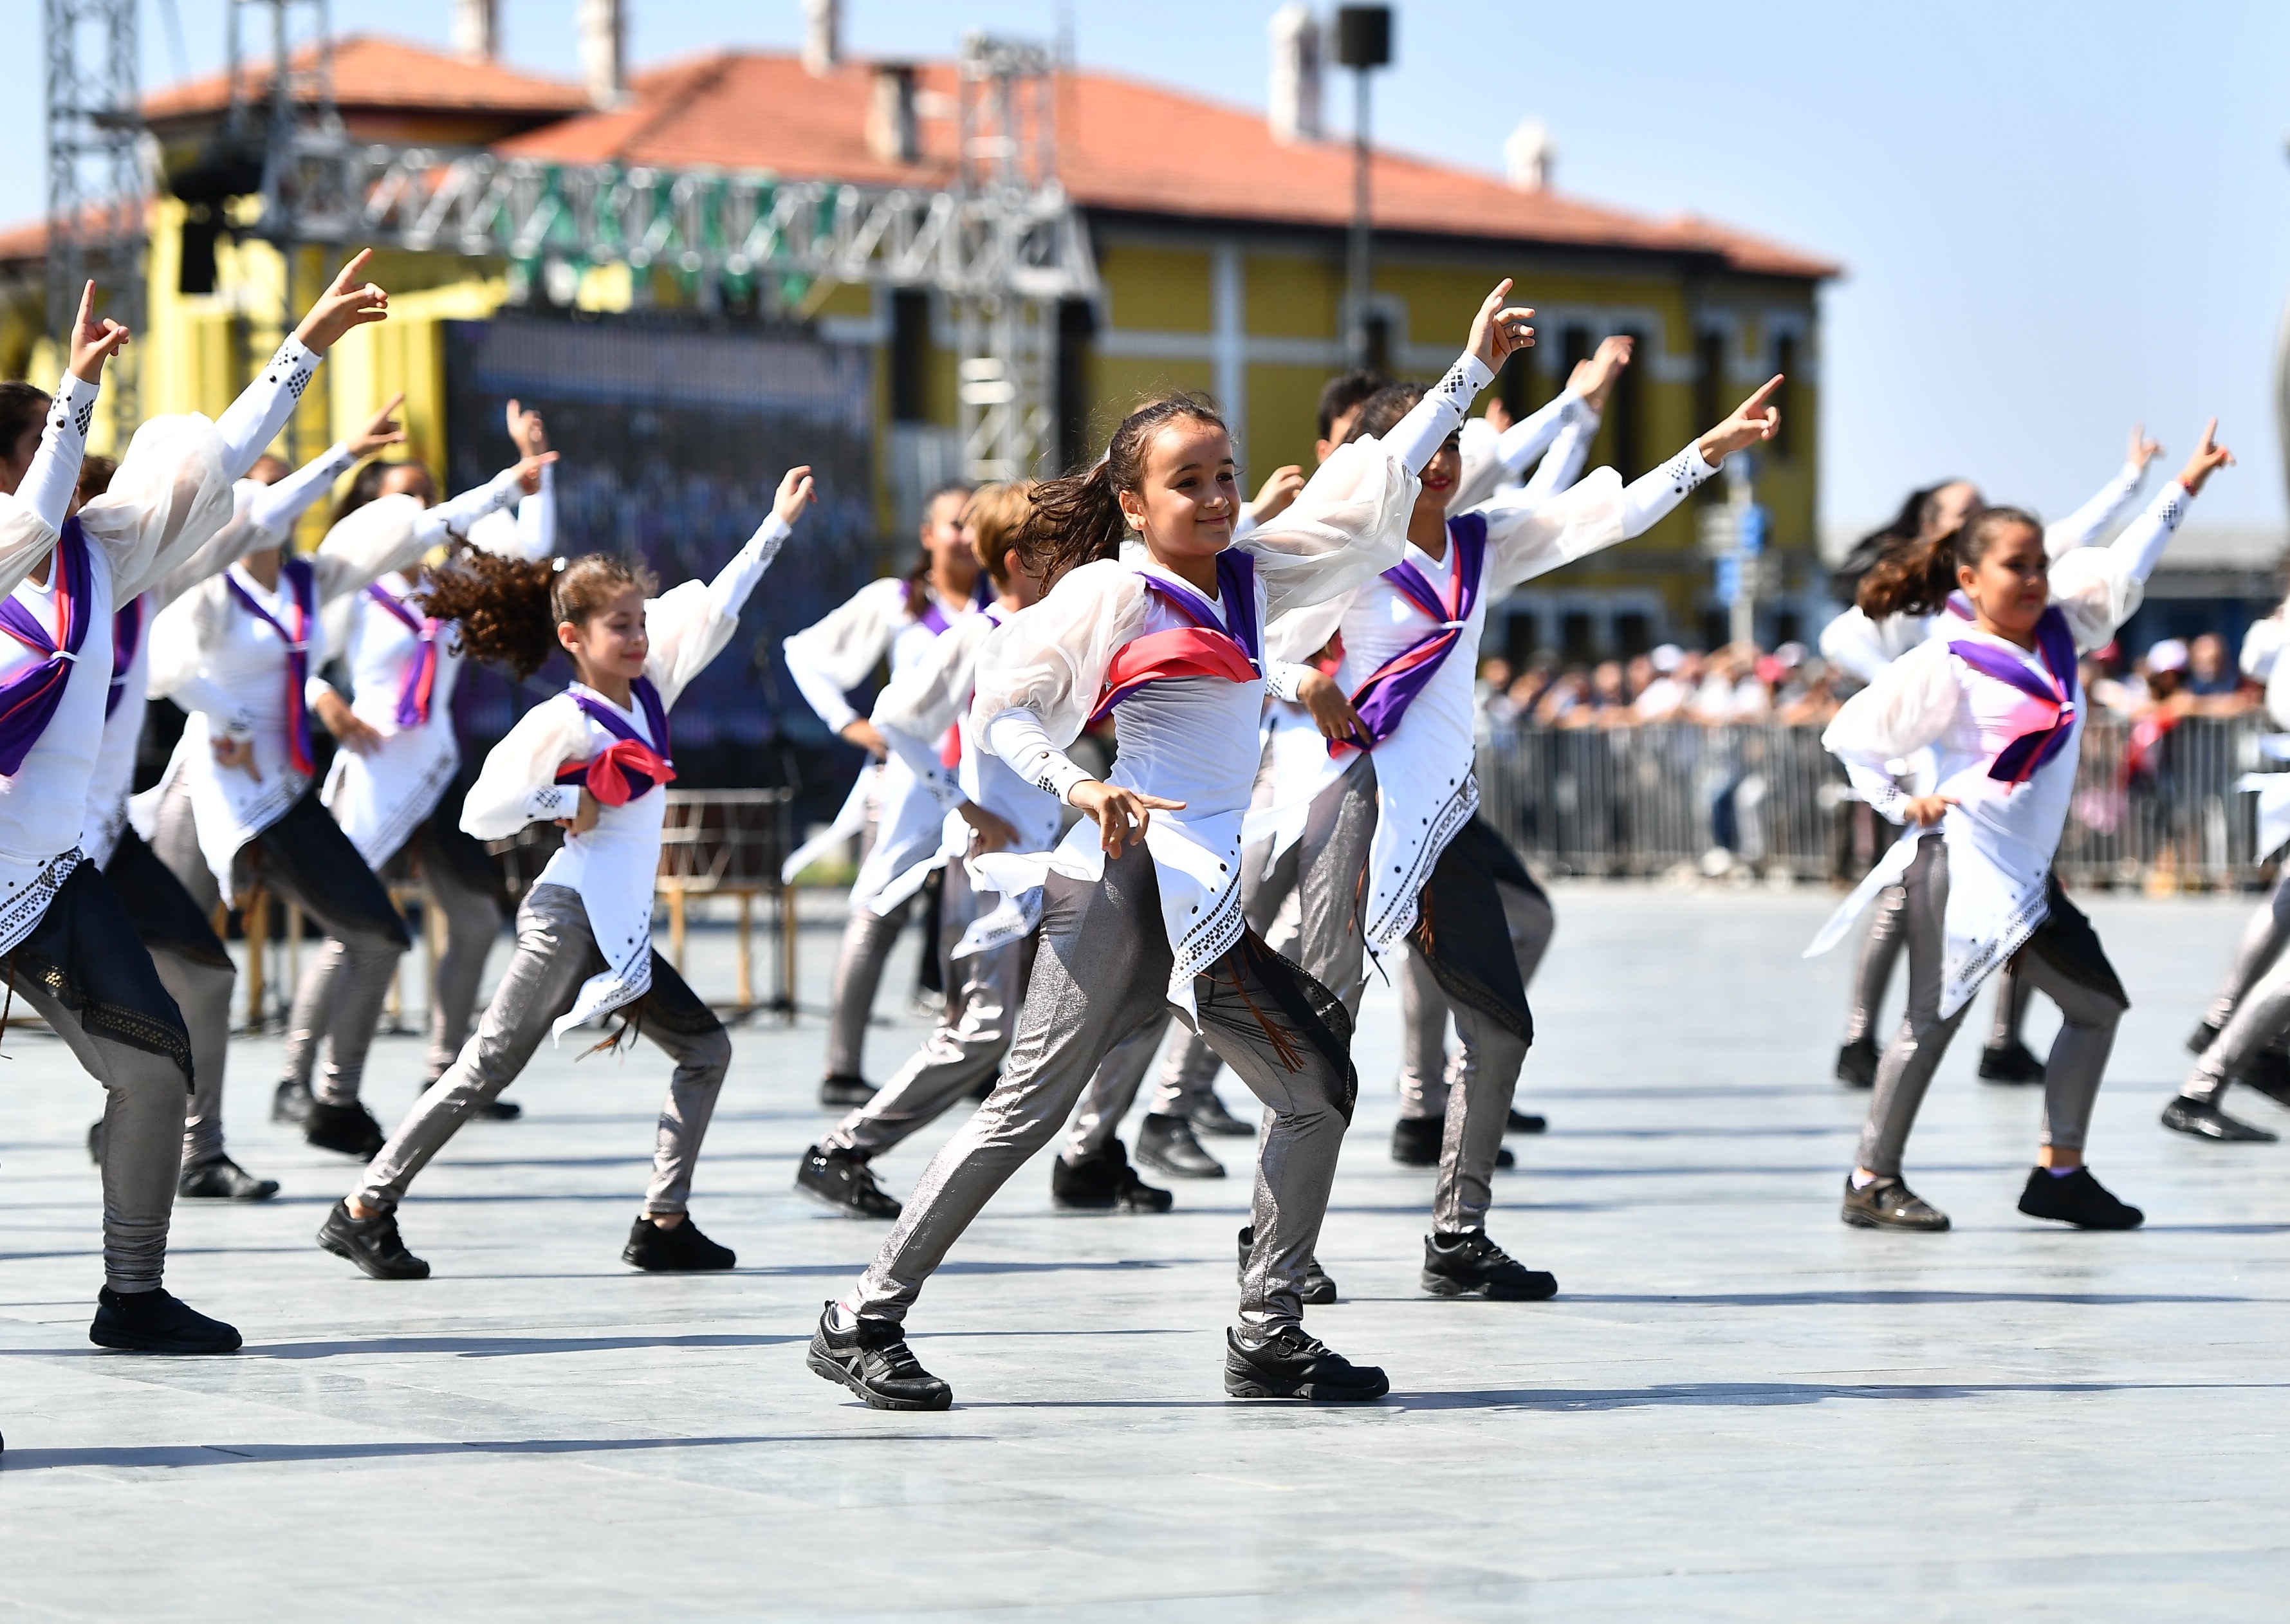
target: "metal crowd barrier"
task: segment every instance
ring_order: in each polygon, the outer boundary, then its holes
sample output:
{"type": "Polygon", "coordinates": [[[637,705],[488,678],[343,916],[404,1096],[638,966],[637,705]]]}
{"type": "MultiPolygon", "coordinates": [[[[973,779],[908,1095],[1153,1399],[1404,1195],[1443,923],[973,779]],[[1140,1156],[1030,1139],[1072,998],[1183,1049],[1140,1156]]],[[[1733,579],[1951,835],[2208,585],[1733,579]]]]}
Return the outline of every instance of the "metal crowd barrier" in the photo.
{"type": "MultiPolygon", "coordinates": [[[[1896,834],[1850,794],[1843,771],[1822,748],[1818,726],[1671,724],[1607,730],[1502,729],[1481,748],[1477,767],[1484,814],[1529,859],[1553,875],[1625,877],[1666,874],[1682,868],[1806,882],[1856,880],[1896,834]]],[[[2059,852],[2058,869],[2070,884],[2163,890],[2254,888],[2270,874],[2257,844],[2254,796],[2231,787],[2245,773],[2267,768],[2258,741],[2271,730],[2261,716],[2185,719],[2143,750],[2134,751],[2131,725],[2110,716],[2086,723],[2074,797],[2059,852]]]]}

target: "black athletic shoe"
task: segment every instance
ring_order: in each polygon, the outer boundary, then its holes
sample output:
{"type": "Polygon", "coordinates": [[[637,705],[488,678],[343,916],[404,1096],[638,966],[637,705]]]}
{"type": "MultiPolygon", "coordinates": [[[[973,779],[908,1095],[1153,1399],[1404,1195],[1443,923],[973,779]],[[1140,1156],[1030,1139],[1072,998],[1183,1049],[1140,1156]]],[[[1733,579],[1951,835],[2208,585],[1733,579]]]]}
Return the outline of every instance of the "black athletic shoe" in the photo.
{"type": "Polygon", "coordinates": [[[280,1082],[276,1086],[272,1102],[271,1119],[275,1122],[300,1124],[305,1121],[316,1100],[308,1083],[288,1079],[280,1082]]]}
{"type": "Polygon", "coordinates": [[[1391,1159],[1403,1166],[1436,1167],[1439,1164],[1444,1132],[1444,1116],[1403,1117],[1396,1119],[1390,1147],[1391,1159]]]}
{"type": "Polygon", "coordinates": [[[480,1118],[499,1121],[516,1120],[522,1116],[522,1106],[516,1102],[497,1097],[480,1105],[474,1114],[480,1118]]]}
{"type": "Polygon", "coordinates": [[[393,1211],[364,1220],[351,1217],[345,1202],[337,1201],[316,1235],[321,1249],[348,1260],[369,1277],[380,1280],[409,1280],[428,1278],[430,1273],[430,1264],[408,1252],[399,1232],[393,1211]]]}
{"type": "Polygon", "coordinates": [[[913,1412],[949,1410],[953,1397],[949,1385],[924,1370],[907,1345],[899,1323],[861,1316],[846,1331],[833,1324],[834,1303],[828,1303],[806,1352],[806,1364],[815,1374],[846,1387],[872,1409],[913,1412]]]}
{"type": "MultiPolygon", "coordinates": [[[[1309,1260],[1299,1293],[1301,1301],[1309,1306],[1325,1306],[1338,1301],[1338,1289],[1333,1279],[1315,1258],[1309,1260]]],[[[1238,1232],[1238,1275],[1244,1278],[1253,1248],[1253,1226],[1244,1226],[1238,1232]]]]}
{"type": "Polygon", "coordinates": [[[1540,1134],[1548,1131],[1547,1118],[1543,1115],[1523,1112],[1514,1108],[1508,1112],[1505,1132],[1521,1134],[1540,1134]]]}
{"type": "Polygon", "coordinates": [[[1469,1229],[1454,1235],[1427,1236],[1421,1288],[1434,1296],[1451,1297],[1477,1294],[1501,1300],[1541,1301],[1555,1296],[1558,1285],[1553,1274],[1529,1269],[1510,1258],[1480,1229],[1469,1229]]]}
{"type": "Polygon", "coordinates": [[[1880,1056],[1873,1038],[1865,1036],[1840,1046],[1838,1055],[1835,1075],[1838,1082],[1851,1088],[1864,1090],[1873,1089],[1880,1056]]]}
{"type": "Polygon", "coordinates": [[[847,1148],[810,1146],[795,1178],[795,1188],[849,1216],[894,1220],[901,1212],[901,1204],[879,1188],[863,1155],[847,1148]]]}
{"type": "Polygon", "coordinates": [[[249,1174],[227,1156],[220,1156],[181,1170],[179,1180],[179,1198],[255,1202],[268,1200],[278,1192],[280,1186],[276,1180],[258,1179],[249,1174]]]}
{"type": "Polygon", "coordinates": [[[1162,1212],[1174,1205],[1173,1193],[1142,1183],[1130,1165],[1121,1140],[1111,1140],[1105,1151],[1079,1164],[1068,1164],[1061,1155],[1053,1160],[1053,1196],[1054,1204],[1070,1210],[1122,1210],[1136,1212],[1162,1212]]]}
{"type": "Polygon", "coordinates": [[[1253,1137],[1256,1132],[1254,1124],[1230,1113],[1213,1090],[1206,1091],[1189,1111],[1189,1120],[1196,1133],[1219,1137],[1253,1137]]]}
{"type": "Polygon", "coordinates": [[[1321,1402],[1358,1402],[1378,1400],[1389,1393],[1389,1383],[1381,1367],[1356,1366],[1296,1326],[1284,1325],[1264,1337],[1228,1331],[1224,1389],[1229,1398],[1293,1398],[1321,1402]]]}
{"type": "Polygon", "coordinates": [[[2277,1104],[2290,1109],[2290,1057],[2279,1050],[2269,1048],[2254,1056],[2236,1080],[2271,1100],[2277,1104]]]}
{"type": "Polygon", "coordinates": [[[2057,1178],[2047,1168],[2033,1167],[2018,1204],[2020,1212],[2034,1218],[2060,1221],[2085,1229],[2129,1230],[2143,1224],[2143,1212],[2112,1196],[2084,1166],[2057,1178]]]}
{"type": "Polygon", "coordinates": [[[968,1096],[971,1100],[981,1103],[989,1098],[1000,1083],[1000,1076],[998,1072],[989,1076],[973,1087],[968,1096]]]}
{"type": "Polygon", "coordinates": [[[100,1118],[91,1125],[86,1137],[86,1146],[92,1164],[99,1167],[102,1164],[106,1141],[105,1123],[100,1118]]]}
{"type": "Polygon", "coordinates": [[[314,1100],[302,1124],[305,1141],[316,1148],[331,1150],[363,1160],[371,1160],[386,1141],[386,1136],[376,1120],[362,1102],[345,1107],[314,1100]]]}
{"type": "Polygon", "coordinates": [[[2046,1064],[2017,1039],[2006,1046],[1984,1048],[1978,1064],[1977,1075],[1982,1081],[2003,1084],[2028,1084],[2042,1083],[2046,1064]]]}
{"type": "Polygon", "coordinates": [[[1928,1232],[1946,1231],[1951,1227],[1949,1217],[1915,1195],[1898,1176],[1878,1178],[1864,1188],[1854,1188],[1850,1173],[1846,1176],[1841,1217],[1847,1226],[1928,1232]]]}
{"type": "Polygon", "coordinates": [[[2168,1102],[2161,1112],[2160,1122],[2167,1130],[2222,1142],[2277,1143],[2278,1134],[2230,1116],[2212,1102],[2180,1096],[2168,1102]]]}
{"type": "Polygon", "coordinates": [[[239,1350],[243,1338],[235,1327],[197,1312],[163,1289],[121,1294],[106,1286],[100,1291],[98,1308],[89,1331],[90,1340],[100,1347],[140,1352],[183,1355],[224,1354],[239,1350]]]}
{"type": "Polygon", "coordinates": [[[733,1269],[736,1260],[734,1251],[706,1237],[687,1215],[681,1223],[665,1228],[654,1223],[648,1215],[638,1215],[621,1258],[624,1263],[647,1272],[701,1272],[733,1269]]]}
{"type": "Polygon", "coordinates": [[[1194,1179],[1221,1179],[1226,1176],[1227,1168],[1207,1153],[1196,1138],[1191,1124],[1184,1117],[1147,1114],[1139,1133],[1137,1161],[1150,1169],[1173,1178],[1194,1179]]]}
{"type": "Polygon", "coordinates": [[[2206,1021],[2200,1022],[2185,1042],[2190,1052],[2198,1055],[2205,1053],[2223,1029],[2206,1021]]]}
{"type": "Polygon", "coordinates": [[[821,1108],[843,1109],[865,1104],[877,1090],[861,1077],[851,1076],[829,1076],[822,1079],[819,1091],[819,1102],[821,1108]]]}

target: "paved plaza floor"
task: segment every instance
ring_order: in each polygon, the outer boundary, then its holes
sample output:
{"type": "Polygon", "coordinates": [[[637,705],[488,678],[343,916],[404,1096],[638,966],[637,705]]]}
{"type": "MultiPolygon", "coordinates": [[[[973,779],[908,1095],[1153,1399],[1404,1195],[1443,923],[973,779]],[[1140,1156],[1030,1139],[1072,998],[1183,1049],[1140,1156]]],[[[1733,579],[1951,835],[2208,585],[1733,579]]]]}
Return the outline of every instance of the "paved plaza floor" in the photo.
{"type": "MultiPolygon", "coordinates": [[[[1430,1178],[1389,1162],[1396,1001],[1373,994],[1357,1052],[1364,1090],[1320,1252],[1343,1298],[1308,1319],[1339,1350],[1389,1368],[1390,1399],[1346,1411],[1228,1404],[1219,1384],[1246,1146],[1219,1140],[1236,1177],[1181,1185],[1166,1217],[1067,1217],[1051,1209],[1046,1155],[1020,1172],[930,1286],[912,1324],[917,1351],[956,1390],[949,1414],[875,1414],[805,1372],[802,1349],[822,1300],[848,1284],[882,1235],[792,1194],[797,1157],[829,1120],[813,1107],[822,1025],[746,1024],[695,1189],[695,1218],[741,1256],[729,1277],[641,1277],[620,1266],[666,1075],[658,1056],[544,1055],[514,1090],[526,1119],[468,1128],[419,1185],[401,1217],[433,1279],[380,1284],[316,1250],[310,1236],[353,1171],[266,1121],[277,1039],[235,1045],[229,1130],[239,1159],[286,1188],[267,1206],[179,1209],[168,1283],[247,1334],[236,1357],[172,1361],[92,1349],[99,1188],[81,1145],[98,1093],[52,1037],[9,1029],[0,1077],[0,1618],[677,1619],[1509,1620],[1524,1618],[2245,1619],[2278,1615],[2290,1575],[2290,1147],[2217,1148],[2165,1134],[2154,1123],[2247,901],[2097,900],[2092,910],[2134,997],[2094,1130],[2094,1168],[2150,1218],[2134,1235],[2055,1233],[2013,1212],[2037,1132],[2035,1092],[1977,1085],[1969,1035],[1945,1066],[1909,1154],[1910,1178],[1958,1223],[1939,1237],[1847,1230],[1836,1209],[1864,1100],[1828,1081],[1848,960],[1798,961],[1829,896],[1570,885],[1557,891],[1561,932],[1533,993],[1541,1032],[1521,1095],[1554,1124],[1499,1180],[1494,1236],[1562,1284],[1542,1306],[1426,1300],[1415,1289],[1430,1178]]],[[[377,1045],[368,1095],[387,1123],[413,1097],[420,1045],[402,1036],[377,1045]]],[[[692,980],[728,994],[729,937],[698,930],[692,980]]],[[[903,1012],[873,1035],[869,1073],[887,1076],[921,1031],[903,1012]]],[[[879,1164],[902,1195],[951,1122],[879,1164]]],[[[806,932],[806,996],[820,999],[832,933],[806,932]]],[[[2265,1100],[2236,1096],[2254,1120],[2290,1127],[2265,1100]]]]}

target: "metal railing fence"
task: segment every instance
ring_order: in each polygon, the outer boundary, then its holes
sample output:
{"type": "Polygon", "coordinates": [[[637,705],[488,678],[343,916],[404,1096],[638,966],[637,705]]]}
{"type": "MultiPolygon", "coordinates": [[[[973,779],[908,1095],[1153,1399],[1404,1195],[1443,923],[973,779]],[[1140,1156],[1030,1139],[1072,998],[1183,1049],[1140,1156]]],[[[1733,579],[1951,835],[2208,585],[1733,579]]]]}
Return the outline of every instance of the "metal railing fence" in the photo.
{"type": "MultiPolygon", "coordinates": [[[[1896,833],[1849,794],[1843,771],[1821,746],[1819,726],[1671,723],[1610,730],[1500,729],[1477,759],[1483,814],[1544,871],[1560,876],[1645,876],[1685,867],[1806,881],[1857,879],[1896,833]]],[[[2238,778],[2270,765],[2259,746],[2270,727],[2257,716],[2186,719],[2144,748],[2134,748],[2131,725],[2109,716],[2086,725],[2074,798],[2057,863],[2068,883],[2104,887],[2166,883],[2204,890],[2262,884],[2266,852],[2258,852],[2254,796],[2232,788],[2238,778]]]]}

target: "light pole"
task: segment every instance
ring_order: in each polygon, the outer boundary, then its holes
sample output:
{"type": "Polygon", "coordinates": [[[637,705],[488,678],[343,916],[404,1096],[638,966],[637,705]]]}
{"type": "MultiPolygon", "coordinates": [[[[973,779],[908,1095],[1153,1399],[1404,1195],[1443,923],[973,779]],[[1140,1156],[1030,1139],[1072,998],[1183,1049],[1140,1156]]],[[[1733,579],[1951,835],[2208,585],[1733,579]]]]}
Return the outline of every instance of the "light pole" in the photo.
{"type": "Polygon", "coordinates": [[[1337,61],[1354,70],[1356,95],[1354,126],[1354,209],[1349,242],[1348,289],[1349,310],[1349,346],[1355,366],[1368,367],[1385,359],[1373,354],[1369,320],[1371,276],[1370,218],[1370,72],[1389,65],[1392,57],[1392,8],[1383,5],[1345,5],[1338,8],[1335,22],[1337,61]]]}

